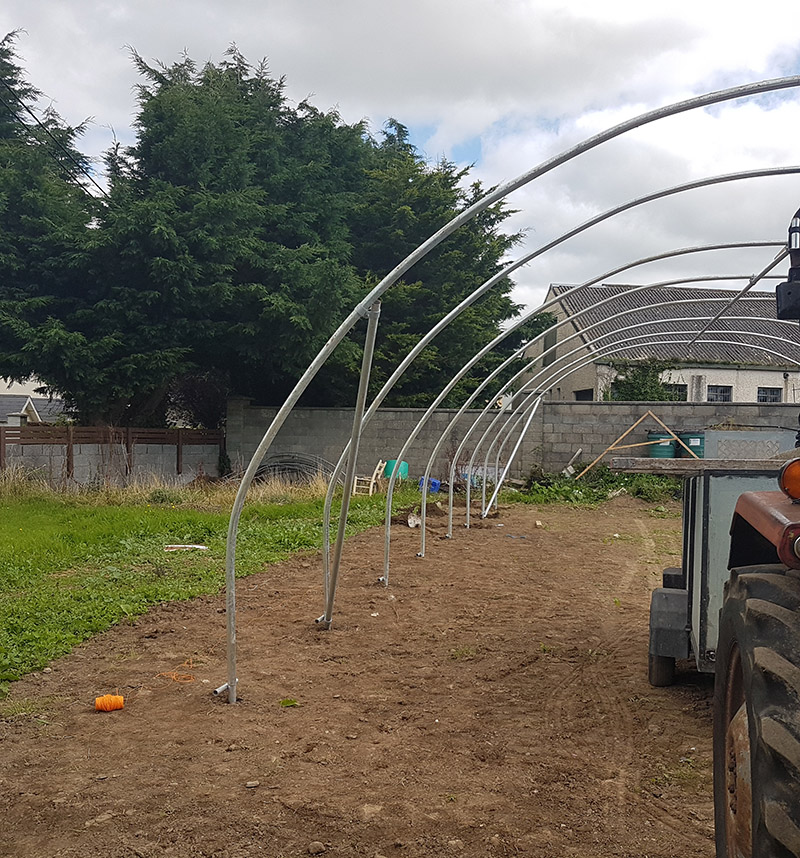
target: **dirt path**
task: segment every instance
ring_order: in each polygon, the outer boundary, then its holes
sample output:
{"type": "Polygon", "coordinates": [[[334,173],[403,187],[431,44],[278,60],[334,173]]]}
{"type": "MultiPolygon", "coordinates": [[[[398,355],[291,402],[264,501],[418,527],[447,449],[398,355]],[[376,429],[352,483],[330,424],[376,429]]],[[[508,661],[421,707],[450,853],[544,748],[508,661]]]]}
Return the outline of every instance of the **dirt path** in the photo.
{"type": "Polygon", "coordinates": [[[383,530],[364,533],[346,546],[333,632],[320,632],[311,621],[321,612],[318,559],[298,558],[240,582],[239,666],[241,702],[231,707],[210,694],[225,679],[224,600],[218,597],[162,606],[129,626],[117,627],[14,687],[9,703],[25,713],[0,721],[0,855],[44,856],[296,856],[315,850],[330,856],[487,856],[709,858],[713,855],[710,724],[711,680],[684,669],[673,689],[651,689],[646,680],[648,594],[680,549],[678,507],[663,511],[624,497],[592,512],[559,507],[502,509],[499,517],[445,541],[441,519],[434,522],[427,558],[416,559],[418,532],[395,526],[391,588],[376,586],[382,559],[383,530]],[[118,690],[127,697],[123,712],[94,713],[94,696],[118,690]],[[176,670],[192,680],[180,683],[166,674],[176,670]],[[287,697],[300,705],[281,707],[287,697]]]}

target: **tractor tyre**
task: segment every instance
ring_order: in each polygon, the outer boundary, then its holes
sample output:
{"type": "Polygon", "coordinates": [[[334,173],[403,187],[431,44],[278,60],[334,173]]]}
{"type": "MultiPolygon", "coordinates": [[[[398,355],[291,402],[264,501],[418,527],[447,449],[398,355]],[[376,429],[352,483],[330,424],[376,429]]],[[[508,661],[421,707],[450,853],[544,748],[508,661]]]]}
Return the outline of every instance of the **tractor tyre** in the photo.
{"type": "Polygon", "coordinates": [[[714,796],[717,858],[798,858],[800,854],[800,573],[781,566],[753,566],[733,570],[725,589],[726,596],[721,614],[716,662],[713,739],[714,743],[714,796]]]}
{"type": "Polygon", "coordinates": [[[648,680],[650,685],[654,687],[665,687],[673,685],[675,681],[676,659],[672,657],[655,655],[650,653],[648,657],[648,680]]]}

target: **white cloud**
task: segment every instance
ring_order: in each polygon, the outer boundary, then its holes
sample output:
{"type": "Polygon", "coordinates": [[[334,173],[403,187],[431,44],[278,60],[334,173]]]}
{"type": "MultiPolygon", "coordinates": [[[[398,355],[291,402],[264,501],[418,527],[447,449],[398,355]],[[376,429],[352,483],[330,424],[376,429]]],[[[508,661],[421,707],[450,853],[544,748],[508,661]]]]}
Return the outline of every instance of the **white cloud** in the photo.
{"type": "MultiPolygon", "coordinates": [[[[430,157],[450,156],[462,143],[479,140],[481,157],[474,174],[490,185],[512,178],[593,133],[646,110],[715,89],[800,70],[793,2],[766,0],[741,11],[720,0],[676,0],[668,5],[618,0],[410,0],[401,4],[377,0],[172,0],[75,0],[45,3],[5,0],[0,11],[0,33],[23,26],[18,48],[30,78],[70,122],[96,118],[83,147],[96,154],[111,144],[111,125],[123,142],[131,142],[137,77],[125,46],[133,45],[146,60],[176,61],[184,49],[198,62],[219,60],[233,41],[252,62],[267,56],[273,75],[287,75],[287,95],[296,102],[308,96],[322,109],[337,106],[346,122],[367,118],[378,129],[389,115],[409,126],[432,128],[428,139],[417,141],[430,157]]],[[[694,112],[650,125],[589,153],[513,195],[509,205],[523,210],[511,223],[527,231],[526,248],[530,250],[601,211],[634,197],[698,177],[799,161],[794,144],[800,117],[800,92],[787,93],[694,112]]],[[[788,218],[800,202],[800,178],[755,180],[691,193],[648,205],[592,230],[516,273],[518,301],[536,301],[550,281],[578,282],[628,260],[674,247],[724,240],[784,238],[788,218]]],[[[769,251],[709,255],[653,266],[652,277],[668,277],[672,273],[757,271],[771,255],[769,251]]]]}

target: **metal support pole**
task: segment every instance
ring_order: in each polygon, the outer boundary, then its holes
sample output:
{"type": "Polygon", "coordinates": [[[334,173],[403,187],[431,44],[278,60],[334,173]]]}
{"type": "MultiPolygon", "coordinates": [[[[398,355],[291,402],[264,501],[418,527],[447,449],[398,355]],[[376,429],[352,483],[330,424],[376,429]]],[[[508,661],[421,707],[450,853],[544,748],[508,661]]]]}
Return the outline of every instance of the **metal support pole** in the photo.
{"type": "MultiPolygon", "coordinates": [[[[527,432],[531,422],[542,400],[542,395],[536,399],[534,406],[531,408],[529,416],[511,453],[501,476],[496,482],[493,494],[488,503],[489,508],[497,497],[502,484],[527,432]]],[[[482,514],[482,518],[485,518],[488,513],[488,508],[485,508],[482,514]]]]}
{"type": "Polygon", "coordinates": [[[710,328],[725,312],[728,308],[734,304],[742,297],[784,259],[788,256],[789,252],[787,248],[783,248],[776,256],[762,271],[752,277],[744,288],[738,293],[712,318],[707,323],[697,334],[689,344],[690,345],[694,344],[698,338],[710,328]]]}
{"type": "Polygon", "coordinates": [[[345,530],[354,481],[362,428],[362,423],[368,388],[381,305],[378,300],[369,310],[360,378],[350,440],[349,453],[343,488],[343,495],[337,535],[329,577],[326,588],[326,602],[324,615],[316,621],[325,629],[330,629],[332,620],[332,614],[345,535],[345,530]]]}

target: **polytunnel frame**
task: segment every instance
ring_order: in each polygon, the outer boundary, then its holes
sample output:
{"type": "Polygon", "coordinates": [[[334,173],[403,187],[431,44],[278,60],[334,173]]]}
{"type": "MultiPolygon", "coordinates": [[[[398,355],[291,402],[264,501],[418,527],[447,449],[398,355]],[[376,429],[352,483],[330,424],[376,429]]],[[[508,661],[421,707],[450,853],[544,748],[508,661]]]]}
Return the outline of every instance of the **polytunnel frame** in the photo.
{"type": "MultiPolygon", "coordinates": [[[[459,445],[454,456],[449,476],[451,487],[454,480],[455,468],[462,451],[472,433],[487,411],[492,410],[492,403],[508,389],[525,371],[539,360],[552,353],[562,344],[582,334],[578,332],[547,349],[530,361],[524,368],[519,371],[496,393],[490,398],[490,402],[483,408],[466,432],[459,445]]],[[[587,307],[567,317],[547,330],[552,331],[566,325],[574,319],[602,305],[615,302],[625,294],[658,288],[670,284],[669,280],[630,289],[623,293],[610,296],[591,307],[587,307]]],[[[466,527],[469,528],[470,514],[471,481],[474,461],[477,453],[491,429],[504,412],[500,411],[497,416],[487,427],[475,446],[468,462],[466,472],[466,527]]],[[[624,317],[639,308],[623,311],[599,321],[587,327],[584,332],[614,319],[624,317]]],[[[733,298],[707,299],[714,302],[718,300],[724,302],[723,310],[730,306],[745,294],[745,289],[733,298]]],[[[482,483],[483,500],[485,504],[486,466],[484,468],[484,477],[482,483]]],[[[748,290],[759,281],[754,277],[748,277],[748,290]]],[[[652,307],[665,306],[680,302],[676,301],[647,305],[652,307]]],[[[452,536],[452,513],[449,511],[449,521],[448,536],[452,536]]],[[[451,507],[453,494],[451,488],[449,495],[451,507]]],[[[573,350],[570,355],[580,350],[583,346],[573,350]]],[[[588,340],[585,346],[591,346],[592,341],[588,340]]],[[[763,279],[766,275],[763,271],[759,276],[763,279]]],[[[708,317],[696,317],[706,321],[708,317]]],[[[527,347],[536,342],[534,339],[527,347]]],[[[778,263],[773,262],[771,267],[778,263]]]]}
{"type": "MultiPolygon", "coordinates": [[[[422,417],[401,449],[398,460],[402,459],[403,455],[439,404],[463,375],[505,338],[536,315],[548,309],[563,299],[563,295],[555,297],[523,315],[482,349],[466,363],[422,417]]],[[[748,247],[785,247],[783,242],[738,242],[676,249],[642,258],[617,267],[568,290],[567,294],[589,287],[632,268],[652,262],[689,254],[714,250],[748,247]]],[[[533,345],[543,339],[547,333],[565,324],[567,320],[562,320],[539,334],[520,348],[491,372],[468,398],[444,430],[428,461],[423,479],[423,485],[427,487],[433,462],[440,451],[446,438],[472,403],[495,377],[533,345]]],[[[391,516],[391,498],[397,471],[394,470],[387,490],[386,519],[383,582],[388,584],[391,516]]],[[[449,476],[449,501],[451,511],[455,464],[463,448],[463,442],[454,457],[449,476]]],[[[626,290],[629,294],[655,288],[660,284],[650,284],[626,290]]],[[[594,304],[594,309],[616,300],[618,296],[610,296],[594,304]]],[[[448,520],[448,535],[452,536],[452,511],[448,520]]],[[[422,501],[424,514],[427,501],[427,492],[423,492],[422,501]]],[[[576,316],[588,311],[584,309],[572,315],[576,316]]],[[[421,553],[424,557],[424,544],[421,553]]]]}
{"type": "Polygon", "coordinates": [[[701,107],[772,91],[800,86],[800,74],[725,89],[695,97],[647,112],[618,124],[587,139],[491,191],[459,214],[420,245],[380,281],[353,309],[314,358],[272,420],[246,468],[238,489],[231,512],[226,543],[226,616],[227,638],[227,682],[215,690],[216,695],[227,693],[228,703],[236,703],[237,696],[235,562],[238,527],[247,493],[261,461],[302,394],[338,345],[358,320],[366,315],[372,305],[410,268],[457,229],[478,214],[516,190],[573,158],[629,131],[661,119],[701,107]]]}
{"type": "MultiPolygon", "coordinates": [[[[522,415],[517,415],[517,419],[513,426],[511,426],[502,441],[498,446],[497,452],[495,458],[495,473],[498,472],[503,450],[513,431],[522,419],[522,415]]],[[[578,332],[560,341],[554,348],[560,346],[590,329],[610,320],[627,314],[635,311],[631,310],[607,318],[587,327],[583,332],[578,332]]],[[[750,316],[728,316],[727,318],[732,321],[752,321],[754,320],[776,322],[776,321],[791,324],[786,320],[777,320],[772,317],[750,316]]],[[[484,474],[488,467],[488,457],[493,446],[505,431],[511,421],[511,415],[505,426],[501,427],[494,439],[491,442],[484,461],[484,474]]],[[[695,303],[695,299],[678,299],[671,302],[661,302],[648,305],[648,309],[664,306],[695,303]]],[[[536,362],[544,356],[544,352],[528,363],[522,372],[529,370],[536,362]]],[[[485,499],[485,492],[484,490],[482,501],[482,516],[485,517],[485,513],[491,505],[491,500],[487,506],[485,499]]],[[[586,361],[579,369],[596,360],[596,354],[591,354],[586,361]]],[[[729,300],[724,298],[706,298],[705,301],[710,302],[716,302],[729,300]]],[[[719,279],[731,280],[736,279],[747,279],[740,277],[720,277],[719,279]]],[[[685,320],[698,320],[698,317],[684,317],[685,320]]],[[[676,321],[676,318],[660,320],[666,322],[676,321]]],[[[518,393],[523,394],[527,392],[525,388],[518,393]]],[[[516,414],[516,405],[512,410],[512,414],[516,414]]],[[[776,275],[774,279],[780,279],[780,276],[776,275]]],[[[706,280],[716,278],[701,278],[706,280]]],[[[574,350],[568,354],[575,354],[574,350]]],[[[495,508],[497,505],[495,494],[495,508]]],[[[537,378],[538,374],[531,379],[537,378]]],[[[652,324],[650,323],[639,323],[642,324],[652,324]]],[[[707,339],[703,342],[710,342],[707,339]]],[[[611,332],[606,336],[611,336],[611,332]]]]}
{"type": "MultiPolygon", "coordinates": [[[[777,265],[789,254],[785,245],[780,245],[781,249],[767,266],[763,268],[760,272],[749,277],[747,285],[728,299],[720,311],[709,320],[705,327],[700,330],[692,343],[697,342],[697,337],[708,330],[711,324],[722,316],[725,311],[745,295],[777,265]]],[[[563,319],[540,334],[528,343],[528,348],[544,337],[547,332],[556,330],[581,315],[604,305],[618,300],[619,295],[611,295],[591,307],[587,307],[563,319]]],[[[453,494],[452,487],[455,471],[455,466],[467,440],[474,427],[483,415],[481,413],[475,420],[456,451],[450,469],[450,490],[449,499],[451,510],[448,516],[448,536],[452,536],[452,510],[453,494]]],[[[467,513],[466,526],[469,528],[472,467],[477,450],[486,436],[484,434],[472,454],[467,467],[467,513]]],[[[625,294],[656,288],[659,284],[652,284],[627,290],[625,294]]],[[[576,289],[584,289],[600,281],[594,280],[576,287],[576,289]]],[[[554,298],[552,303],[563,298],[563,295],[554,298]]],[[[388,548],[384,564],[388,566],[388,548]]],[[[634,262],[630,267],[638,266],[642,262],[634,262]]],[[[427,487],[428,470],[426,470],[425,478],[427,487]]],[[[599,280],[604,280],[607,275],[603,275],[599,280]]],[[[576,290],[570,289],[568,295],[576,290]]],[[[554,351],[555,347],[547,351],[554,351]]],[[[490,375],[487,379],[494,377],[490,375]]]]}
{"type": "MultiPolygon", "coordinates": [[[[518,408],[524,408],[531,396],[526,396],[522,405],[516,404],[511,409],[499,410],[476,444],[466,469],[466,478],[469,484],[473,476],[473,464],[481,447],[496,425],[505,415],[506,423],[500,427],[486,450],[483,467],[482,496],[482,518],[494,499],[486,505],[485,486],[487,481],[488,459],[492,449],[509,424],[517,416],[518,408]]],[[[535,382],[551,367],[557,372],[556,362],[561,362],[587,349],[593,348],[604,339],[652,324],[652,319],[617,328],[594,337],[586,338],[584,342],[557,358],[553,363],[545,366],[528,380],[518,396],[523,396],[530,393],[529,385],[535,382]]],[[[616,319],[620,319],[637,312],[640,308],[630,308],[598,321],[580,331],[576,331],[530,361],[494,395],[494,399],[505,394],[514,381],[556,349],[575,339],[586,336],[589,331],[616,319]]],[[[713,316],[690,316],[686,317],[667,317],[659,320],[658,325],[679,322],[706,322],[713,316]]],[[[730,321],[768,321],[792,325],[789,321],[760,316],[727,316],[730,321]]],[[[648,309],[696,303],[695,299],[684,298],[649,304],[648,309]]],[[[491,403],[484,407],[467,431],[465,440],[469,437],[484,417],[493,407],[491,403]]],[[[758,332],[724,330],[724,334],[734,333],[756,337],[767,336],[758,332]]],[[[703,299],[710,303],[729,302],[725,297],[703,299]]],[[[579,369],[597,359],[597,354],[592,352],[579,369]]],[[[501,453],[499,449],[496,461],[497,469],[501,453]]],[[[704,338],[703,343],[712,343],[715,341],[704,338]]],[[[470,516],[468,502],[467,507],[467,524],[470,516]]],[[[539,391],[538,382],[533,389],[539,391]]],[[[509,431],[513,430],[519,421],[509,431]]]]}
{"type": "MultiPolygon", "coordinates": [[[[768,272],[787,256],[785,245],[768,266],[756,275],[717,276],[692,278],[670,281],[663,281],[629,289],[624,294],[645,289],[652,289],[682,283],[706,281],[716,279],[728,280],[747,279],[749,284],[729,298],[710,298],[704,299],[710,303],[723,302],[723,306],[719,312],[709,317],[695,317],[707,321],[690,345],[695,342],[699,336],[708,331],[712,323],[721,318],[725,311],[745,296],[756,283],[763,279],[776,279],[769,276],[768,272]]],[[[468,439],[487,411],[491,410],[493,402],[500,396],[504,395],[514,382],[539,360],[556,351],[558,346],[610,321],[623,317],[637,310],[629,309],[605,318],[588,326],[581,332],[576,332],[536,356],[510,379],[490,398],[491,402],[485,406],[467,430],[453,458],[449,478],[452,487],[456,463],[468,439]]],[[[467,528],[470,520],[470,495],[472,471],[475,456],[491,427],[488,427],[474,449],[467,467],[467,528]]],[[[599,306],[618,300],[622,295],[618,294],[609,297],[590,308],[585,308],[567,317],[548,329],[548,331],[556,330],[575,318],[599,306]]],[[[482,489],[482,510],[486,508],[485,497],[486,474],[488,467],[488,457],[493,441],[488,450],[484,462],[482,489]]],[[[670,306],[681,303],[692,303],[686,299],[676,299],[675,301],[652,304],[648,307],[670,306]]],[[[452,513],[453,493],[451,488],[449,495],[449,504],[450,508],[448,536],[452,536],[452,513]]],[[[425,479],[429,476],[429,470],[442,445],[438,445],[428,462],[425,479]]],[[[419,556],[424,556],[425,541],[423,528],[419,556]]],[[[443,434],[447,433],[454,424],[454,420],[443,434]]],[[[425,499],[423,498],[422,514],[425,512],[425,499]]],[[[537,341],[533,340],[525,347],[528,348],[537,341]]],[[[591,346],[591,340],[585,344],[591,346]]],[[[496,417],[492,425],[498,421],[496,417]]],[[[462,409],[458,416],[464,413],[462,409]]],[[[489,376],[487,382],[493,377],[489,376]]]]}
{"type": "MultiPolygon", "coordinates": [[[[469,407],[485,388],[505,368],[523,355],[542,336],[539,336],[523,345],[489,375],[469,397],[441,434],[428,460],[423,478],[426,486],[435,461],[446,439],[458,423],[469,407]]],[[[709,275],[682,278],[675,280],[666,280],[628,288],[624,294],[630,294],[631,292],[689,283],[706,282],[714,280],[726,280],[749,279],[750,275],[709,275]]],[[[453,493],[452,489],[456,464],[472,428],[471,426],[455,453],[448,477],[449,481],[449,495],[448,538],[452,537],[453,529],[453,493]]],[[[508,380],[506,387],[512,384],[534,364],[546,354],[553,353],[560,343],[544,350],[508,380]]],[[[422,503],[420,535],[421,539],[420,550],[417,556],[425,557],[425,513],[427,501],[426,493],[422,494],[422,503]]],[[[667,256],[686,253],[720,249],[720,245],[709,245],[702,247],[670,251],[667,256]]],[[[781,246],[780,242],[746,242],[743,246],[781,246]]],[[[569,321],[570,317],[548,327],[547,331],[552,331],[569,321]]],[[[612,296],[602,301],[609,304],[620,296],[612,296]]],[[[620,269],[600,277],[600,279],[620,273],[620,269]]],[[[490,398],[494,401],[503,393],[503,387],[499,392],[490,398]]],[[[640,264],[635,262],[625,266],[622,270],[640,264]]],[[[570,294],[581,286],[576,286],[564,294],[570,294]]],[[[728,301],[728,298],[711,299],[706,300],[728,301]]],[[[600,281],[594,280],[582,285],[590,285],[600,281]]],[[[650,263],[655,257],[649,257],[645,261],[650,263]]],[[[543,312],[541,308],[537,308],[533,313],[543,312]]],[[[567,342],[573,337],[571,336],[560,342],[567,342]]],[[[555,299],[545,306],[553,306],[555,299]]],[[[589,326],[589,328],[596,327],[600,322],[589,326]]],[[[582,309],[579,313],[587,312],[582,309]]]]}
{"type": "MultiPolygon", "coordinates": [[[[638,197],[598,214],[506,266],[482,284],[434,325],[407,354],[378,393],[364,416],[361,427],[362,432],[390,391],[423,349],[445,328],[475,301],[516,270],[541,255],[594,226],[619,214],[644,204],[687,191],[739,180],[794,174],[800,172],[800,166],[742,171],[694,180],[638,197]]],[[[333,470],[326,495],[323,514],[323,588],[325,605],[324,614],[316,620],[326,628],[331,627],[335,587],[330,586],[331,576],[338,578],[338,565],[331,574],[330,557],[330,519],[337,478],[350,452],[350,441],[345,446],[333,470]]],[[[390,476],[389,501],[393,493],[397,471],[390,476]]],[[[386,562],[382,581],[388,583],[388,568],[386,562]]],[[[554,300],[534,311],[541,312],[554,304],[554,300]]],[[[432,405],[437,407],[450,390],[432,405]]],[[[778,243],[763,242],[769,246],[783,246],[778,243]]],[[[386,515],[388,521],[391,515],[389,502],[386,515]]],[[[713,249],[721,249],[730,245],[716,245],[713,249]]],[[[397,456],[396,463],[403,459],[402,453],[397,456]]],[[[516,330],[519,325],[515,325],[509,330],[516,330]]],[[[340,554],[341,549],[337,548],[335,553],[340,554]]],[[[340,531],[342,514],[340,511],[340,531]]],[[[523,321],[530,318],[529,313],[523,321]]]]}
{"type": "MultiPolygon", "coordinates": [[[[560,381],[601,357],[607,356],[606,348],[618,345],[620,341],[616,340],[598,349],[588,357],[583,357],[551,371],[548,377],[546,373],[551,367],[544,368],[530,380],[535,382],[540,376],[545,375],[545,380],[538,384],[530,391],[522,391],[527,394],[522,402],[514,408],[512,414],[508,416],[507,424],[516,416],[516,422],[509,430],[509,436],[523,418],[531,400],[538,396],[531,410],[537,409],[544,392],[556,381],[560,381]]],[[[720,335],[729,335],[771,340],[786,343],[786,338],[759,332],[732,329],[719,332],[720,335]]],[[[620,328],[589,341],[588,345],[595,346],[600,340],[616,334],[620,334],[652,324],[649,320],[620,328]]],[[[775,356],[780,357],[792,364],[800,366],[800,361],[768,347],[747,342],[746,347],[764,351],[775,356]]],[[[494,492],[488,503],[482,502],[481,517],[485,519],[502,485],[503,478],[495,482],[494,492]]],[[[710,317],[674,317],[661,320],[664,324],[704,321],[710,317]]],[[[764,320],[795,326],[790,320],[776,320],[770,317],[730,317],[730,319],[739,321],[764,320]]],[[[642,339],[650,334],[642,334],[630,338],[630,347],[638,347],[662,343],[661,339],[655,339],[646,343],[636,343],[632,341],[642,339]]],[[[743,341],[731,341],[716,337],[703,338],[703,343],[714,344],[736,344],[741,345],[743,341]]],[[[670,330],[660,332],[663,336],[694,335],[696,331],[682,331],[670,330]]],[[[529,422],[521,434],[514,452],[509,458],[506,471],[527,429],[529,422]]],[[[563,356],[566,358],[585,348],[580,346],[563,356]]],[[[467,528],[469,525],[470,509],[467,503],[467,528]]],[[[475,448],[479,448],[486,436],[486,432],[475,448]]],[[[503,427],[499,430],[498,435],[504,431],[503,427]]]]}
{"type": "MultiPolygon", "coordinates": [[[[471,511],[471,494],[470,490],[473,473],[473,467],[475,459],[482,445],[495,426],[507,412],[499,411],[490,423],[485,428],[483,433],[476,443],[467,465],[466,472],[466,516],[465,527],[469,528],[470,524],[471,511]]],[[[652,321],[638,323],[620,328],[601,335],[593,340],[589,340],[584,344],[578,346],[558,359],[560,361],[564,360],[580,352],[584,351],[587,346],[591,347],[599,341],[618,333],[623,333],[630,330],[647,325],[653,325],[652,321]]],[[[675,317],[662,320],[664,324],[666,324],[678,321],[685,322],[698,321],[706,321],[709,317],[675,317]]],[[[490,410],[491,406],[487,406],[481,412],[475,420],[463,439],[462,444],[466,441],[485,414],[490,410]]],[[[747,335],[757,337],[768,337],[769,335],[757,333],[759,332],[736,331],[726,331],[724,333],[729,333],[747,335]]],[[[550,366],[544,368],[530,379],[529,383],[535,381],[547,372],[550,366]]],[[[598,354],[595,352],[576,369],[586,365],[597,359],[598,354]]],[[[512,415],[516,412],[518,407],[524,407],[532,398],[530,394],[524,398],[523,406],[515,406],[512,410],[512,415]]],[[[543,354],[535,358],[526,368],[526,369],[543,357],[543,354]]],[[[663,304],[657,304],[649,305],[654,307],[661,306],[667,306],[674,302],[666,302],[663,304]]],[[[565,367],[564,366],[553,369],[552,374],[562,371],[565,367]]],[[[611,318],[627,315],[633,311],[629,310],[611,318]]],[[[482,516],[485,508],[485,494],[484,492],[482,504],[482,516]]],[[[551,386],[553,382],[548,379],[545,389],[551,386]]],[[[708,339],[704,339],[704,342],[715,343],[716,340],[708,339]]],[[[567,366],[569,367],[583,359],[580,358],[567,366]]],[[[574,337],[570,337],[556,345],[560,345],[574,337]]],[[[485,486],[486,479],[484,470],[483,486],[485,486]]],[[[672,332],[660,332],[666,335],[672,332]]],[[[489,450],[490,450],[494,442],[491,443],[489,450]]],[[[538,392],[538,387],[533,389],[538,392]]],[[[744,317],[752,319],[753,317],[744,317]]],[[[511,419],[510,415],[507,419],[511,419]]],[[[502,428],[498,432],[502,432],[502,428]]],[[[690,333],[697,333],[693,331],[690,333]]],[[[528,391],[521,391],[524,393],[528,391]]]]}
{"type": "MultiPolygon", "coordinates": [[[[767,277],[769,272],[778,264],[789,255],[788,247],[783,247],[770,263],[766,266],[757,274],[752,275],[749,279],[747,285],[728,299],[726,301],[717,313],[710,317],[697,317],[704,319],[705,323],[688,344],[689,347],[696,343],[701,336],[709,331],[715,322],[719,320],[726,312],[730,308],[748,293],[756,283],[767,277]]],[[[470,515],[470,492],[472,471],[472,467],[474,460],[476,454],[491,428],[497,421],[497,417],[483,435],[474,449],[467,468],[467,493],[466,516],[466,526],[469,527],[470,515]]],[[[482,515],[484,518],[486,514],[485,491],[486,481],[485,477],[488,464],[488,455],[494,443],[494,440],[488,449],[484,463],[484,478],[482,482],[482,515]]],[[[482,413],[474,422],[468,433],[469,434],[483,415],[482,413]]],[[[494,498],[499,490],[499,486],[495,485],[495,491],[494,498]]],[[[594,341],[589,341],[586,345],[591,346],[594,341]]],[[[630,328],[623,328],[618,332],[622,332],[630,328]]],[[[503,477],[509,468],[507,464],[503,477]]],[[[515,446],[514,455],[519,445],[515,446]]],[[[705,342],[713,342],[706,338],[705,342]]],[[[759,336],[755,332],[753,336],[759,336]]],[[[574,313],[573,316],[567,318],[574,318],[574,313]]]]}

